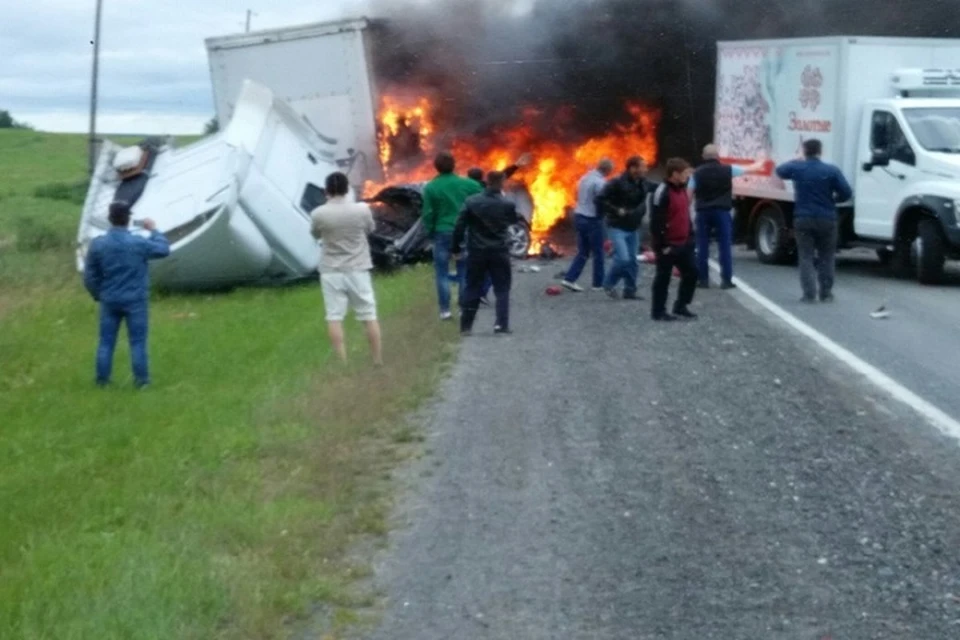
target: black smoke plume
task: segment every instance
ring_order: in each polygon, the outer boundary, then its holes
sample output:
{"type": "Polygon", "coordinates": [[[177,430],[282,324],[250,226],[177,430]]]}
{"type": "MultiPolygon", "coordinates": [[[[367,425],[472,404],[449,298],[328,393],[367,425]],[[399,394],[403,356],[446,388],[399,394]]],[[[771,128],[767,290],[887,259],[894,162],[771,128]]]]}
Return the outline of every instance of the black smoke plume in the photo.
{"type": "Polygon", "coordinates": [[[495,130],[496,124],[518,122],[524,106],[541,107],[548,113],[561,106],[567,107],[563,128],[570,134],[587,135],[603,131],[624,114],[623,103],[630,98],[660,107],[663,114],[660,131],[661,159],[671,155],[694,157],[711,136],[715,80],[716,41],[727,40],[838,35],[936,37],[960,37],[960,0],[905,0],[898,2],[875,0],[526,0],[375,0],[376,15],[386,20],[377,40],[375,69],[381,87],[428,89],[441,101],[441,127],[452,135],[480,135],[495,130]]]}

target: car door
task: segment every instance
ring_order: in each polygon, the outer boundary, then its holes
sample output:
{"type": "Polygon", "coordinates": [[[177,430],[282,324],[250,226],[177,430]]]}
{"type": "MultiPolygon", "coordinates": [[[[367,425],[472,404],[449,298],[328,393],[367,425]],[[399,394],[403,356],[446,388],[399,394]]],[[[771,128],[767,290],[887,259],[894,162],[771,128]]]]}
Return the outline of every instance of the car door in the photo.
{"type": "Polygon", "coordinates": [[[893,240],[896,214],[902,199],[902,192],[916,171],[916,155],[895,113],[885,109],[875,109],[870,116],[868,135],[861,136],[861,156],[856,183],[856,208],[854,222],[855,231],[858,236],[881,240],[893,240]],[[875,164],[875,160],[880,156],[890,160],[888,165],[875,164]]]}

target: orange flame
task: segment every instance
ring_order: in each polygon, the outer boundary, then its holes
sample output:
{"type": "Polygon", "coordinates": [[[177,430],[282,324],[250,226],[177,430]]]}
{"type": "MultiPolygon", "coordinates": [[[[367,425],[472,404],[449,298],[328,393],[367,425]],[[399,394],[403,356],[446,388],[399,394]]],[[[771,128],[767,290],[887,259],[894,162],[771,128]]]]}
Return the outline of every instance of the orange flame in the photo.
{"type": "Polygon", "coordinates": [[[398,98],[386,95],[381,101],[381,106],[378,118],[378,142],[380,159],[382,164],[385,168],[390,166],[392,158],[393,141],[400,135],[403,127],[409,131],[417,132],[419,136],[419,147],[426,153],[432,152],[432,139],[435,129],[432,118],[432,107],[429,101],[423,97],[415,99],[412,104],[405,104],[398,98]]]}
{"type": "MultiPolygon", "coordinates": [[[[634,155],[642,156],[650,165],[656,162],[658,152],[657,131],[660,119],[659,110],[637,103],[627,103],[625,107],[628,123],[614,125],[606,135],[573,141],[562,141],[537,131],[532,124],[550,115],[534,109],[525,109],[520,123],[497,129],[493,135],[474,138],[456,138],[447,146],[457,160],[458,173],[475,166],[487,170],[502,170],[524,153],[531,153],[533,161],[514,176],[525,185],[534,202],[532,251],[539,247],[544,235],[566,215],[567,207],[575,203],[578,180],[602,158],[611,158],[622,169],[627,158],[634,155]]],[[[437,146],[436,108],[427,97],[404,98],[393,95],[382,97],[379,115],[379,152],[386,179],[384,184],[366,183],[365,195],[370,196],[387,184],[422,182],[433,178],[432,156],[437,146]],[[415,164],[405,166],[397,151],[398,146],[404,149],[412,148],[419,152],[415,164]]]]}

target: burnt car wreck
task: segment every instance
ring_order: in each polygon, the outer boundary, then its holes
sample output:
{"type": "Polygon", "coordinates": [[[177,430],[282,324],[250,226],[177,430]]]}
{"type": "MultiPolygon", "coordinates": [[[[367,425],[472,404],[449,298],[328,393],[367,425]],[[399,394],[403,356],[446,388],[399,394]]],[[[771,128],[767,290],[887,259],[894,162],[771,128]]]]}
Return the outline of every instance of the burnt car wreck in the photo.
{"type": "MultiPolygon", "coordinates": [[[[423,205],[422,191],[425,183],[407,185],[390,186],[381,190],[371,197],[364,199],[371,207],[376,225],[375,232],[368,237],[375,268],[389,270],[405,265],[432,260],[432,243],[422,223],[421,216],[423,205]]],[[[510,254],[515,259],[525,259],[529,253],[531,242],[531,223],[533,211],[533,201],[523,183],[511,183],[504,196],[517,205],[522,221],[510,228],[510,254]]]]}

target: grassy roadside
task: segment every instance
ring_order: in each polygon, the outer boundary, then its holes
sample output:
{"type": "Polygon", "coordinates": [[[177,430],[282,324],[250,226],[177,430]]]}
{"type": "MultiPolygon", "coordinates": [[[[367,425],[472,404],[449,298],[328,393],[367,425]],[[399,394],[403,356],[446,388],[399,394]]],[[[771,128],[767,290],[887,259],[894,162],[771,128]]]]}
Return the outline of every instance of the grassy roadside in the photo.
{"type": "Polygon", "coordinates": [[[429,273],[421,271],[379,280],[388,365],[380,372],[367,366],[360,327],[349,327],[354,365],[337,367],[323,337],[320,297],[317,287],[242,291],[219,297],[165,297],[154,303],[151,352],[156,384],[142,395],[131,390],[126,348],[117,353],[117,388],[99,393],[90,387],[95,328],[94,307],[78,293],[64,293],[20,308],[0,321],[0,415],[4,415],[0,441],[0,638],[269,638],[282,636],[282,622],[319,604],[350,608],[349,584],[357,569],[337,563],[353,535],[384,531],[384,498],[377,482],[410,435],[401,418],[427,396],[452,351],[453,331],[439,335],[423,329],[423,318],[433,318],[429,273]]]}
{"type": "MultiPolygon", "coordinates": [[[[72,246],[76,236],[79,213],[87,187],[87,136],[68,134],[54,134],[24,130],[0,130],[0,250],[18,246],[22,249],[35,250],[58,249],[72,246]]],[[[135,137],[114,137],[110,139],[119,144],[134,144],[142,138],[135,137]]],[[[175,140],[178,146],[189,144],[195,138],[186,137],[175,140]]]]}
{"type": "MultiPolygon", "coordinates": [[[[35,194],[37,185],[70,181],[79,162],[58,160],[55,136],[27,133],[54,158],[41,162],[24,146],[15,182],[0,173],[0,260],[0,638],[36,639],[193,638],[281,638],[319,606],[330,613],[333,627],[351,622],[358,599],[352,584],[368,570],[345,561],[345,552],[358,536],[383,534],[389,489],[383,479],[388,470],[410,452],[411,430],[403,418],[429,395],[456,349],[455,327],[436,328],[431,270],[414,270],[375,281],[384,328],[386,366],[380,371],[367,366],[367,351],[359,325],[348,324],[351,365],[338,366],[324,336],[321,296],[317,284],[277,289],[248,289],[217,296],[157,296],[151,310],[152,389],[141,394],[132,390],[126,345],[117,349],[114,389],[97,391],[91,385],[97,310],[82,290],[66,245],[28,252],[1,243],[12,219],[28,209],[10,203],[28,203],[50,218],[56,234],[75,227],[76,205],[35,194]]],[[[0,169],[13,165],[0,138],[0,169]]]]}

